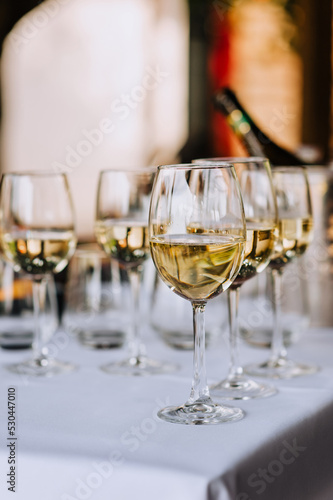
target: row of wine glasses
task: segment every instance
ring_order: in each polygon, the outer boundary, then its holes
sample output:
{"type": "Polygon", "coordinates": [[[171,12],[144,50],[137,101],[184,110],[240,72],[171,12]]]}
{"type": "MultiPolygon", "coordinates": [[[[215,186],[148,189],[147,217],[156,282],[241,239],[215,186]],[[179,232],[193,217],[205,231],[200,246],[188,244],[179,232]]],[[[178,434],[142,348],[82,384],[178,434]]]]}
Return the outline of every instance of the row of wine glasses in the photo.
{"type": "Polygon", "coordinates": [[[304,254],[313,238],[313,224],[310,193],[308,180],[305,168],[299,167],[282,167],[273,169],[274,183],[279,215],[278,232],[279,236],[276,247],[271,257],[269,266],[272,280],[274,324],[272,343],[272,351],[269,360],[259,365],[252,365],[247,367],[247,372],[255,376],[262,376],[274,378],[289,378],[294,376],[310,374],[317,372],[317,367],[298,362],[288,359],[286,350],[284,346],[281,319],[281,310],[282,276],[285,266],[295,258],[304,254]]]}
{"type": "MultiPolygon", "coordinates": [[[[256,382],[244,374],[244,370],[239,361],[238,350],[239,333],[238,320],[238,309],[240,286],[267,268],[277,239],[276,231],[278,222],[277,208],[270,166],[268,160],[260,158],[252,157],[250,158],[237,158],[229,159],[235,167],[241,190],[246,221],[246,243],[243,261],[240,271],[228,290],[229,324],[229,343],[230,361],[228,377],[212,387],[212,394],[216,397],[222,397],[228,399],[250,399],[258,397],[267,397],[277,392],[274,387],[256,382]]],[[[228,158],[212,160],[210,161],[217,163],[221,161],[228,161],[228,158]]],[[[201,164],[208,160],[196,160],[195,163],[201,164]]]]}
{"type": "Polygon", "coordinates": [[[229,303],[231,363],[228,378],[212,387],[212,394],[223,399],[246,399],[271,396],[277,392],[275,388],[254,381],[247,377],[237,360],[238,317],[237,312],[239,286],[270,264],[275,285],[273,302],[276,322],[273,336],[271,357],[265,364],[248,366],[247,373],[278,378],[285,378],[315,372],[316,368],[288,360],[283,343],[279,307],[280,296],[279,283],[283,267],[295,257],[304,253],[312,238],[312,216],[309,186],[305,168],[300,167],[278,168],[273,169],[273,179],[268,161],[260,158],[220,158],[216,159],[195,160],[191,165],[182,165],[159,167],[151,199],[149,223],[149,235],[152,257],[159,275],[172,291],[191,302],[193,308],[194,338],[194,371],[190,399],[182,406],[165,408],[158,413],[161,418],[170,422],[189,424],[209,424],[241,419],[244,413],[239,409],[222,406],[212,401],[206,379],[205,356],[204,309],[208,300],[228,289],[229,303]]]}
{"type": "MultiPolygon", "coordinates": [[[[304,252],[311,240],[312,230],[311,202],[305,167],[274,168],[272,172],[268,161],[262,158],[220,158],[195,160],[190,164],[171,165],[134,170],[118,169],[102,171],[99,178],[96,218],[96,238],[106,253],[127,271],[132,291],[132,322],[128,359],[101,367],[110,374],[137,375],[171,372],[177,368],[173,364],[148,358],[140,334],[139,304],[144,261],[151,255],[159,275],[172,291],[191,302],[193,310],[194,334],[194,372],[190,397],[185,405],[161,410],[160,417],[173,422],[202,424],[236,420],[243,417],[242,410],[221,406],[211,400],[206,378],[204,309],[208,300],[228,289],[230,329],[230,365],[228,378],[212,386],[213,397],[227,399],[246,399],[269,396],[277,393],[274,387],[254,381],[245,374],[282,378],[314,372],[315,368],[293,362],[286,357],[279,320],[279,288],[283,267],[294,258],[304,252]],[[273,302],[276,318],[271,359],[266,363],[243,368],[238,361],[238,317],[237,310],[240,285],[267,267],[271,268],[275,294],[273,302]]],[[[9,367],[12,371],[34,375],[51,375],[74,369],[73,365],[48,358],[39,320],[45,303],[45,275],[63,270],[74,253],[76,243],[72,203],[65,175],[52,173],[4,174],[1,186],[1,244],[4,255],[15,267],[33,275],[36,325],[33,359],[9,367]]]]}
{"type": "Polygon", "coordinates": [[[275,167],[271,169],[267,159],[251,157],[249,158],[219,158],[194,161],[199,164],[210,162],[217,163],[230,161],[234,165],[240,184],[246,218],[247,238],[245,253],[241,270],[228,290],[230,346],[230,364],[228,378],[212,386],[212,393],[217,396],[229,399],[249,399],[269,396],[276,393],[276,388],[251,380],[244,372],[253,376],[261,376],[279,379],[317,372],[317,367],[295,362],[287,358],[287,353],[284,345],[280,311],[282,274],[284,267],[296,257],[301,256],[312,241],[313,231],[312,210],[308,178],[304,167],[275,167]],[[239,289],[242,284],[264,270],[268,265],[271,277],[273,291],[274,329],[272,343],[272,351],[270,359],[258,366],[254,365],[242,367],[238,360],[237,343],[239,339],[238,311],[239,289]]]}

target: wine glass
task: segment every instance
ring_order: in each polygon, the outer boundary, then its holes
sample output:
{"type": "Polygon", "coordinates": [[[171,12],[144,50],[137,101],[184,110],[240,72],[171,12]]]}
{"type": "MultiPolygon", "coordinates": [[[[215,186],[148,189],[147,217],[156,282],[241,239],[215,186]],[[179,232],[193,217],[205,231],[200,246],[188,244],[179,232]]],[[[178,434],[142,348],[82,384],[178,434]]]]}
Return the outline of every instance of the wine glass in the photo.
{"type": "Polygon", "coordinates": [[[302,375],[311,374],[317,371],[317,367],[296,362],[288,359],[283,337],[281,321],[281,292],[282,278],[284,267],[295,258],[303,254],[312,240],[313,234],[313,224],[310,192],[306,168],[301,166],[291,167],[272,167],[273,180],[277,199],[279,218],[279,237],[269,266],[272,282],[272,301],[274,320],[271,355],[269,360],[259,365],[253,364],[246,367],[246,372],[251,375],[278,378],[289,378],[302,375]]]}
{"type": "Polygon", "coordinates": [[[160,277],[172,291],[191,302],[193,310],[194,344],[193,378],[190,396],[185,405],[167,407],[159,411],[158,416],[168,422],[186,424],[216,424],[227,421],[236,421],[243,417],[243,410],[223,406],[213,402],[210,396],[206,380],[205,357],[205,331],[204,314],[207,301],[225,291],[236,277],[241,266],[244,250],[246,233],[244,211],[238,182],[234,167],[227,164],[196,165],[192,164],[159,166],[152,193],[149,220],[149,239],[152,258],[160,277]]]}
{"type": "Polygon", "coordinates": [[[229,157],[212,159],[194,160],[196,164],[226,161],[234,165],[239,180],[244,206],[247,232],[244,259],[238,275],[231,285],[228,290],[229,328],[229,339],[230,361],[227,378],[211,386],[211,392],[214,397],[220,397],[226,399],[237,399],[244,400],[274,395],[277,391],[274,387],[252,380],[246,375],[239,361],[238,347],[239,337],[239,327],[238,308],[240,287],[247,281],[263,271],[268,266],[273,250],[276,238],[277,222],[277,205],[273,185],[270,165],[267,159],[259,157],[249,157],[245,158],[229,157]]]}
{"type": "Polygon", "coordinates": [[[47,280],[48,275],[62,271],[67,265],[75,250],[76,244],[76,238],[74,230],[74,215],[71,197],[67,180],[64,174],[44,171],[37,172],[9,173],[3,175],[0,190],[0,238],[3,255],[13,266],[15,270],[20,270],[32,276],[33,284],[33,303],[35,319],[35,328],[33,344],[33,357],[24,362],[6,366],[10,371],[24,375],[33,376],[49,376],[73,370],[75,366],[69,363],[49,358],[45,345],[49,339],[42,320],[45,310],[45,304],[47,280]]]}
{"type": "Polygon", "coordinates": [[[110,169],[100,172],[97,196],[97,206],[95,230],[97,241],[108,255],[119,263],[121,269],[127,272],[131,290],[132,306],[132,321],[129,338],[129,357],[119,362],[110,363],[102,366],[102,370],[108,373],[126,375],[144,375],[170,372],[176,369],[176,365],[148,358],[145,347],[141,340],[140,323],[140,300],[142,293],[141,285],[145,262],[150,256],[148,237],[148,215],[151,190],[157,167],[147,167],[139,169],[110,169]]]}

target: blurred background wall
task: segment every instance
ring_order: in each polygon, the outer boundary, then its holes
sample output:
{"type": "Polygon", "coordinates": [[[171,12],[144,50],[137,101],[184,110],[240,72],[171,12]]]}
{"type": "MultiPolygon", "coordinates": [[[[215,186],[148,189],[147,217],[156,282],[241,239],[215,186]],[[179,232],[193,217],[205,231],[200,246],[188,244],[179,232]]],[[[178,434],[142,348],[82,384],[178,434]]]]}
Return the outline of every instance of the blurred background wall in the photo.
{"type": "Polygon", "coordinates": [[[100,170],[111,166],[142,165],[191,160],[196,157],[247,154],[224,120],[212,107],[211,96],[222,85],[230,86],[264,132],[280,144],[303,155],[307,159],[328,165],[332,157],[332,0],[300,0],[47,0],[16,3],[0,0],[1,76],[1,170],[49,168],[67,172],[73,189],[81,240],[92,240],[97,178],[100,170]]]}
{"type": "Polygon", "coordinates": [[[30,10],[13,25],[3,42],[1,62],[2,121],[1,128],[1,166],[3,171],[18,170],[51,169],[67,173],[72,188],[78,223],[78,232],[81,240],[92,240],[98,175],[101,170],[111,167],[142,166],[174,161],[187,138],[188,128],[188,8],[186,0],[46,0],[30,10]]]}

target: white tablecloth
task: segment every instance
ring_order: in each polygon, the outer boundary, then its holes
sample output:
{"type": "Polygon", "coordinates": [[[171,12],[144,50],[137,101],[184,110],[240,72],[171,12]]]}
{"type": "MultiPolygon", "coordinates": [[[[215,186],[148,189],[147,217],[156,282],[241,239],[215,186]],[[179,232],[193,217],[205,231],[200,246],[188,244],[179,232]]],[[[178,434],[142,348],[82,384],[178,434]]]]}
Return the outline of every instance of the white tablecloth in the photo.
{"type": "MultiPolygon", "coordinates": [[[[236,402],[247,414],[240,422],[211,426],[185,426],[166,423],[158,420],[156,414],[160,406],[184,403],[189,394],[192,374],[192,351],[175,351],[166,346],[150,330],[147,340],[150,356],[179,363],[182,368],[174,374],[145,377],[122,377],[108,375],[97,368],[103,363],[125,357],[125,350],[91,351],[72,341],[67,345],[58,337],[58,357],[76,362],[80,366],[76,372],[47,379],[24,379],[5,370],[2,365],[28,357],[28,352],[0,351],[0,498],[20,500],[132,500],[333,500],[333,330],[310,329],[298,343],[289,349],[290,358],[321,364],[321,371],[316,375],[274,382],[280,391],[276,396],[260,400],[236,402]],[[7,490],[8,457],[7,406],[7,390],[13,385],[16,389],[17,443],[16,494],[7,490]]],[[[226,375],[228,357],[224,341],[207,350],[207,370],[210,383],[226,375]]],[[[266,359],[268,351],[242,346],[241,358],[245,362],[266,359]]]]}

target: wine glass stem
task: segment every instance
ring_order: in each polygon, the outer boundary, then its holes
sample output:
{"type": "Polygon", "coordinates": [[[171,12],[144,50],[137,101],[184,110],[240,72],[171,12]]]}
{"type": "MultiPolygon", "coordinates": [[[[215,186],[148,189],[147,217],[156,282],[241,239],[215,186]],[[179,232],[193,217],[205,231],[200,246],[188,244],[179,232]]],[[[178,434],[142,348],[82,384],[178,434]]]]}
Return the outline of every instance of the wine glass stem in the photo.
{"type": "Polygon", "coordinates": [[[130,358],[139,361],[141,356],[142,356],[139,330],[140,314],[140,296],[142,273],[142,266],[138,266],[129,270],[128,273],[131,288],[132,310],[131,335],[130,334],[129,344],[130,358]]]}
{"type": "Polygon", "coordinates": [[[239,363],[239,354],[238,350],[239,332],[238,314],[239,294],[239,287],[235,288],[228,288],[228,298],[229,320],[229,334],[230,356],[230,360],[228,378],[231,379],[243,375],[243,369],[239,363]]]}
{"type": "Polygon", "coordinates": [[[45,348],[43,348],[44,341],[43,340],[42,315],[45,313],[46,286],[46,279],[34,279],[32,284],[33,292],[33,306],[35,325],[35,332],[33,344],[33,359],[37,361],[43,358],[46,358],[45,353],[45,348]]]}
{"type": "Polygon", "coordinates": [[[272,346],[272,350],[271,357],[274,361],[286,357],[286,351],[284,347],[283,333],[281,321],[281,304],[282,282],[282,271],[280,270],[272,269],[271,272],[272,283],[273,303],[273,325],[272,346]]]}
{"type": "Polygon", "coordinates": [[[205,356],[205,319],[204,315],[205,311],[205,303],[196,303],[192,302],[193,314],[194,347],[193,368],[193,376],[191,393],[187,404],[192,404],[198,401],[202,402],[210,400],[209,391],[207,383],[205,356]]]}

